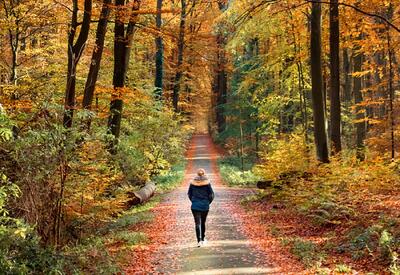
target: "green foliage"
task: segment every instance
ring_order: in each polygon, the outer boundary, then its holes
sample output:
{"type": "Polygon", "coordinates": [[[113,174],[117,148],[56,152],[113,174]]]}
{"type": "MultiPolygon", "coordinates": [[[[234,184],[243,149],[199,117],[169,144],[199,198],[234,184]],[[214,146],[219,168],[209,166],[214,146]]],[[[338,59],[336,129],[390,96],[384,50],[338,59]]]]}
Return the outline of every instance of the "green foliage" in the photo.
{"type": "Polygon", "coordinates": [[[69,247],[65,247],[63,250],[62,255],[65,260],[63,267],[63,273],[70,274],[115,274],[121,271],[120,270],[117,265],[116,260],[108,251],[104,238],[96,237],[90,237],[92,238],[83,239],[81,243],[77,245],[69,247]]]}
{"type": "MultiPolygon", "coordinates": [[[[224,166],[224,165],[233,167],[240,168],[242,167],[241,158],[237,156],[224,156],[224,157],[218,160],[218,164],[224,166]]],[[[243,163],[243,170],[247,171],[252,169],[254,165],[254,160],[248,159],[246,159],[243,163]]]]}
{"type": "Polygon", "coordinates": [[[140,232],[128,231],[120,231],[113,235],[113,240],[112,238],[111,242],[121,242],[125,243],[128,246],[135,246],[133,245],[143,244],[148,242],[148,238],[147,237],[144,233],[140,232]]]}
{"type": "Polygon", "coordinates": [[[379,241],[379,250],[382,258],[390,262],[390,266],[389,269],[391,273],[396,275],[400,274],[400,261],[398,257],[398,255],[400,244],[400,238],[395,238],[388,230],[384,229],[381,233],[381,235],[379,241]]]}
{"type": "Polygon", "coordinates": [[[149,210],[159,203],[159,198],[157,197],[151,199],[148,203],[134,207],[122,213],[115,219],[110,221],[107,225],[102,228],[98,230],[98,233],[104,234],[112,232],[118,230],[123,230],[127,228],[140,222],[147,222],[153,219],[153,214],[147,210],[149,210]]]}
{"type": "MultiPolygon", "coordinates": [[[[256,176],[251,170],[247,170],[243,171],[239,168],[241,164],[239,159],[231,157],[225,158],[218,160],[219,170],[224,181],[231,186],[254,186],[260,179],[260,177],[256,176]]],[[[246,168],[251,169],[251,164],[246,164],[246,168]]]]}
{"type": "Polygon", "coordinates": [[[364,229],[360,228],[352,230],[348,235],[349,243],[341,246],[338,250],[345,251],[349,251],[352,255],[352,257],[357,259],[366,257],[370,255],[374,255],[374,253],[378,253],[380,259],[388,264],[391,271],[394,274],[399,271],[398,265],[399,267],[398,251],[400,243],[400,239],[395,237],[386,229],[381,225],[374,225],[364,229]]]}
{"type": "Polygon", "coordinates": [[[57,274],[61,269],[61,263],[55,254],[51,250],[42,248],[39,243],[39,239],[32,227],[26,224],[23,220],[10,217],[6,206],[9,200],[19,196],[20,190],[17,186],[11,183],[4,174],[0,174],[1,177],[0,182],[0,274],[23,274],[43,272],[47,274],[57,274]]]}
{"type": "Polygon", "coordinates": [[[166,107],[158,106],[154,100],[149,99],[131,105],[129,110],[130,116],[123,122],[123,129],[124,135],[121,139],[116,158],[128,180],[133,184],[141,184],[148,180],[152,177],[170,169],[172,165],[177,163],[182,160],[186,142],[191,129],[187,127],[182,127],[183,120],[171,110],[166,107]]]}
{"type": "Polygon", "coordinates": [[[318,248],[316,244],[311,241],[306,240],[299,238],[293,238],[295,239],[289,238],[291,239],[284,239],[283,244],[285,245],[289,245],[292,253],[303,262],[306,266],[310,267],[315,266],[319,263],[320,263],[325,259],[326,255],[318,248]]]}
{"type": "MultiPolygon", "coordinates": [[[[347,220],[353,218],[355,214],[354,210],[348,206],[339,204],[339,203],[327,200],[322,199],[317,197],[317,198],[312,199],[311,203],[310,208],[304,212],[311,213],[307,215],[317,224],[321,226],[336,225],[340,224],[343,220],[347,220]]],[[[305,210],[303,207],[303,211],[305,210]]]]}
{"type": "Polygon", "coordinates": [[[35,224],[37,232],[43,237],[42,241],[52,243],[56,234],[53,229],[56,221],[64,211],[59,209],[57,205],[59,200],[66,204],[70,202],[65,199],[65,195],[76,185],[69,185],[70,175],[77,172],[72,168],[72,164],[78,159],[77,140],[82,140],[83,136],[82,131],[76,128],[68,130],[58,123],[53,121],[52,117],[57,115],[62,107],[57,105],[51,106],[44,105],[37,111],[42,115],[38,115],[37,121],[28,125],[24,131],[19,133],[19,137],[3,144],[9,156],[3,164],[4,173],[8,175],[21,190],[21,196],[16,202],[18,205],[18,209],[24,209],[27,211],[18,211],[23,219],[30,224],[35,224]]]}
{"type": "Polygon", "coordinates": [[[174,188],[183,181],[185,172],[185,167],[186,163],[185,161],[181,161],[176,164],[172,166],[170,170],[161,172],[161,173],[153,178],[153,181],[157,184],[157,188],[158,192],[163,192],[171,190],[174,188]]]}
{"type": "Polygon", "coordinates": [[[12,125],[11,121],[6,114],[5,110],[3,108],[0,103],[0,141],[7,141],[11,139],[12,137],[12,125]]]}
{"type": "Polygon", "coordinates": [[[249,205],[249,203],[262,200],[270,196],[270,193],[266,192],[263,190],[259,190],[254,193],[250,195],[246,196],[242,199],[241,200],[241,204],[245,206],[245,207],[249,205]]]}
{"type": "Polygon", "coordinates": [[[400,275],[400,260],[398,256],[398,253],[394,252],[393,252],[391,265],[390,266],[389,271],[394,275],[400,275]]]}
{"type": "Polygon", "coordinates": [[[0,239],[1,243],[0,248],[0,270],[1,274],[36,274],[40,273],[49,274],[60,274],[63,267],[63,259],[58,255],[49,249],[42,248],[39,243],[39,239],[31,229],[21,223],[15,228],[23,229],[26,235],[25,237],[17,236],[9,231],[2,231],[0,234],[0,239]]]}
{"type": "MultiPolygon", "coordinates": [[[[307,55],[307,43],[302,42],[309,38],[302,33],[294,30],[294,22],[291,13],[283,25],[279,19],[273,17],[268,20],[264,20],[262,13],[256,13],[249,19],[239,24],[234,36],[229,41],[227,48],[231,53],[233,60],[233,69],[227,103],[224,107],[227,118],[227,130],[220,135],[226,142],[237,151],[241,142],[245,146],[246,157],[258,149],[258,142],[282,134],[293,133],[300,125],[303,131],[308,131],[305,121],[312,122],[309,95],[311,85],[307,55]],[[283,38],[290,34],[290,39],[283,38]],[[241,140],[241,132],[244,133],[241,140]]],[[[237,16],[245,6],[238,2],[231,5],[228,11],[224,15],[224,20],[230,24],[236,25],[237,16]]]]}
{"type": "Polygon", "coordinates": [[[6,210],[7,203],[10,197],[18,197],[20,194],[20,189],[16,185],[11,183],[7,177],[7,176],[2,173],[0,173],[0,217],[6,218],[7,217],[9,213],[7,209],[6,210]]]}
{"type": "Polygon", "coordinates": [[[337,264],[335,268],[335,272],[342,274],[342,273],[346,274],[350,274],[354,272],[353,271],[352,268],[344,264],[337,264]]]}
{"type": "Polygon", "coordinates": [[[312,265],[314,261],[322,259],[317,254],[317,249],[314,243],[309,241],[305,241],[300,239],[295,239],[292,244],[292,250],[291,248],[292,253],[298,257],[302,262],[308,266],[312,265]]]}

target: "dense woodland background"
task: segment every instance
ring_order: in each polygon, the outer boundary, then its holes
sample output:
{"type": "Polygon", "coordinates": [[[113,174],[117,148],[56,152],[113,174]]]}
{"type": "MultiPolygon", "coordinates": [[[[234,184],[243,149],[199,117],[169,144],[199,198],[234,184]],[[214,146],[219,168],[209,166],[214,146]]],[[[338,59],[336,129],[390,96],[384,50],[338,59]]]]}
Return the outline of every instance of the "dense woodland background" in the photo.
{"type": "Polygon", "coordinates": [[[353,265],[364,271],[399,273],[400,221],[398,118],[400,2],[396,0],[303,1],[299,0],[179,0],[106,0],[102,1],[86,0],[0,0],[0,270],[8,274],[67,272],[115,272],[119,255],[107,250],[119,241],[132,245],[145,241],[145,236],[124,231],[126,226],[142,219],[152,219],[141,212],[152,205],[130,208],[133,192],[152,180],[162,190],[169,190],[182,180],[185,146],[194,129],[207,130],[227,153],[220,163],[220,171],[227,183],[251,186],[257,184],[264,189],[252,202],[266,205],[271,202],[305,218],[324,241],[313,242],[288,232],[276,231],[277,236],[313,271],[325,266],[347,270],[353,265]],[[336,266],[334,259],[342,259],[347,265],[336,266]]]}

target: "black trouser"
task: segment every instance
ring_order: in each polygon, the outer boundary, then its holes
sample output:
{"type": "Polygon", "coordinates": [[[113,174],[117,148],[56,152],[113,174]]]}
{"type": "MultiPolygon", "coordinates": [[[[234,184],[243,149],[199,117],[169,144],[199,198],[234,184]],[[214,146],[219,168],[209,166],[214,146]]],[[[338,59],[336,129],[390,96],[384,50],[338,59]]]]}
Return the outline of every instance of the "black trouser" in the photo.
{"type": "Polygon", "coordinates": [[[208,211],[201,211],[191,209],[194,217],[195,223],[195,227],[197,239],[198,242],[203,241],[204,241],[205,235],[205,225],[208,213],[208,211]]]}

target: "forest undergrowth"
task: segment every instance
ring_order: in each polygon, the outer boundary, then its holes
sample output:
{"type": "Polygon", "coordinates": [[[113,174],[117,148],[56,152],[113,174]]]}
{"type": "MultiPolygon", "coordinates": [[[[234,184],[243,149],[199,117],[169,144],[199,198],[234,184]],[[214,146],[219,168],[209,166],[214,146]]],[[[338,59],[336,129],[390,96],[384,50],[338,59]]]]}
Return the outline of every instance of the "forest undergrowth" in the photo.
{"type": "Polygon", "coordinates": [[[398,212],[400,205],[400,177],[398,163],[384,160],[378,157],[371,157],[361,163],[353,152],[344,151],[342,155],[331,159],[330,163],[322,164],[309,155],[310,149],[305,146],[303,137],[292,134],[269,143],[266,150],[257,163],[247,162],[242,172],[240,158],[229,156],[219,161],[220,170],[225,182],[231,185],[253,187],[258,183],[266,189],[259,189],[257,194],[242,200],[249,211],[258,213],[260,222],[264,224],[265,233],[279,240],[283,248],[293,254],[304,266],[306,272],[322,274],[359,272],[373,274],[399,274],[400,220],[398,212]]]}
{"type": "Polygon", "coordinates": [[[167,108],[149,107],[153,102],[149,96],[147,101],[142,99],[140,104],[132,104],[126,111],[132,115],[122,126],[123,135],[118,145],[118,153],[111,153],[108,146],[110,138],[101,128],[102,118],[93,120],[90,131],[81,131],[81,125],[67,129],[57,123],[58,109],[53,106],[42,106],[37,108],[35,117],[25,129],[21,127],[17,138],[13,138],[12,126],[18,124],[20,117],[8,116],[4,110],[0,114],[1,183],[0,192],[0,269],[3,274],[35,274],[43,272],[47,274],[112,274],[119,271],[119,265],[127,251],[136,245],[145,243],[147,239],[144,233],[129,230],[135,224],[152,220],[152,216],[149,210],[159,202],[162,194],[176,187],[183,179],[185,162],[183,157],[191,129],[167,108]],[[153,181],[157,187],[156,194],[148,203],[131,208],[132,194],[149,181],[153,181]]]}

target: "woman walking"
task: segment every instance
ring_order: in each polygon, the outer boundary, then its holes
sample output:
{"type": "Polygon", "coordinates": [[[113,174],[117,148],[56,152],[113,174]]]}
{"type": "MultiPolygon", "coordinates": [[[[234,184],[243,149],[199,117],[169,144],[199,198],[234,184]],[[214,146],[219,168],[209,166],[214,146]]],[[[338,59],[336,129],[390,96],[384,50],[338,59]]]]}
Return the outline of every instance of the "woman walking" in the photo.
{"type": "Polygon", "coordinates": [[[195,223],[195,228],[198,245],[199,247],[205,244],[205,232],[206,230],[205,225],[207,217],[209,211],[209,207],[214,198],[214,193],[210,182],[205,174],[205,170],[200,168],[197,172],[197,176],[190,183],[188,192],[188,196],[191,202],[191,210],[193,214],[195,223]]]}

